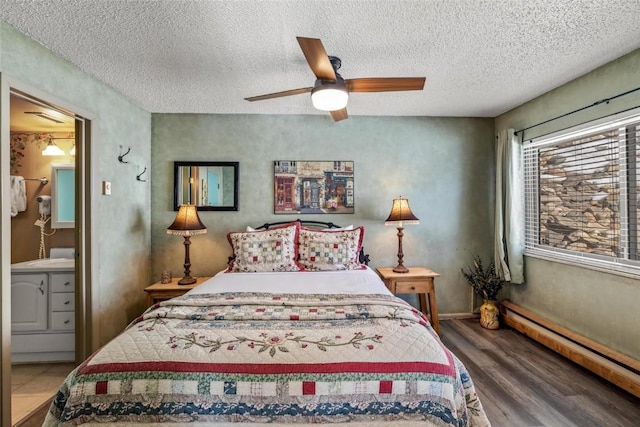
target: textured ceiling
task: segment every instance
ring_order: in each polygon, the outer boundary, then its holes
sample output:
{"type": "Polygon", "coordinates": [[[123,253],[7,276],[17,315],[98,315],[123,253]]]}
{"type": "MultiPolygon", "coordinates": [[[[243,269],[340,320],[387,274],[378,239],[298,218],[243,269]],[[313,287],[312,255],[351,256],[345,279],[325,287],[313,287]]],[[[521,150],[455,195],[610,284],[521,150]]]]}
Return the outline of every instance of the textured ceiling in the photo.
{"type": "Polygon", "coordinates": [[[296,40],[296,36],[321,38],[328,54],[341,57],[343,78],[427,76],[425,91],[393,93],[351,93],[348,107],[349,115],[465,116],[493,117],[640,47],[640,0],[444,0],[396,1],[337,0],[275,1],[85,0],[31,1],[1,0],[0,18],[129,98],[150,112],[183,113],[326,114],[313,109],[308,94],[249,103],[242,98],[313,85],[314,79],[296,40]]]}

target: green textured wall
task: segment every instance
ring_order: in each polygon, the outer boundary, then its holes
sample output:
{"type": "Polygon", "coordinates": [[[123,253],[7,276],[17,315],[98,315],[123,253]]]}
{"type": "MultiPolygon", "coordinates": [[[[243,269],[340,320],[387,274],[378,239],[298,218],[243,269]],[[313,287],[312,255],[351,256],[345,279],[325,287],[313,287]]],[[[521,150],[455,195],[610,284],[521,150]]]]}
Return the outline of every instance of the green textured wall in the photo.
{"type": "MultiPolygon", "coordinates": [[[[93,177],[97,180],[93,184],[93,227],[91,238],[98,243],[99,252],[94,254],[95,281],[92,290],[98,303],[92,309],[99,322],[99,341],[103,344],[119,332],[145,308],[146,298],[143,289],[150,281],[150,183],[138,183],[135,178],[141,167],[150,166],[151,115],[107,86],[17,31],[0,20],[0,71],[4,77],[17,78],[20,82],[95,115],[93,149],[95,153],[93,177]],[[121,148],[131,147],[130,164],[124,165],[117,161],[121,148]],[[112,196],[100,196],[101,180],[112,181],[112,196]]],[[[2,158],[2,169],[8,168],[9,158],[2,158]]],[[[8,208],[0,207],[4,213],[8,208]]],[[[0,108],[9,108],[3,104],[0,108]]]]}
{"type": "MultiPolygon", "coordinates": [[[[527,285],[512,285],[510,296],[512,301],[594,340],[640,360],[640,318],[638,306],[640,302],[640,280],[528,257],[525,260],[525,277],[527,285]]],[[[508,128],[522,129],[551,118],[636,88],[640,85],[640,50],[637,50],[496,118],[496,130],[508,128]]],[[[637,92],[525,132],[525,139],[544,134],[635,107],[640,106],[640,94],[637,92]]]]}
{"type": "Polygon", "coordinates": [[[438,306],[441,313],[470,312],[470,290],[459,271],[473,253],[491,254],[493,229],[493,119],[404,117],[371,117],[355,116],[335,124],[328,115],[230,115],[152,114],[152,275],[158,280],[161,270],[170,269],[175,276],[182,276],[184,253],[182,238],[165,234],[176,213],[172,210],[173,184],[173,160],[240,161],[239,212],[201,212],[200,217],[208,228],[208,234],[193,237],[190,251],[193,275],[211,275],[223,269],[231,251],[225,237],[227,232],[272,221],[296,219],[297,215],[273,215],[273,160],[354,160],[356,214],[336,215],[305,215],[304,218],[332,221],[341,225],[365,225],[365,248],[371,256],[373,266],[394,266],[397,262],[397,229],[383,226],[395,196],[408,197],[413,212],[420,218],[420,225],[406,225],[403,243],[406,265],[426,265],[443,276],[436,281],[438,306]]]}

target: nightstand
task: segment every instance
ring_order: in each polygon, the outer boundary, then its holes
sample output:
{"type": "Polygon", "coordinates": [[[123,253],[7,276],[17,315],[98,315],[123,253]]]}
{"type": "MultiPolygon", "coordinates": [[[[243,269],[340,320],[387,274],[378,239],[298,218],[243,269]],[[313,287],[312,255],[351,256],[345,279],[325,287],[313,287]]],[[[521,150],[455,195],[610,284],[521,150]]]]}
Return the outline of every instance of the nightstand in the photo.
{"type": "Polygon", "coordinates": [[[405,273],[395,273],[392,268],[376,268],[377,272],[384,282],[389,291],[395,294],[418,294],[420,303],[420,309],[429,319],[436,333],[440,334],[434,280],[439,274],[434,272],[427,268],[419,267],[409,267],[409,272],[405,273]],[[428,312],[427,309],[427,297],[428,299],[428,312]]]}
{"type": "Polygon", "coordinates": [[[188,291],[196,287],[211,277],[198,277],[196,283],[189,285],[179,285],[178,282],[181,278],[176,278],[172,279],[171,283],[164,284],[157,282],[145,288],[144,291],[148,293],[148,301],[150,306],[158,302],[162,301],[185,294],[188,291]]]}

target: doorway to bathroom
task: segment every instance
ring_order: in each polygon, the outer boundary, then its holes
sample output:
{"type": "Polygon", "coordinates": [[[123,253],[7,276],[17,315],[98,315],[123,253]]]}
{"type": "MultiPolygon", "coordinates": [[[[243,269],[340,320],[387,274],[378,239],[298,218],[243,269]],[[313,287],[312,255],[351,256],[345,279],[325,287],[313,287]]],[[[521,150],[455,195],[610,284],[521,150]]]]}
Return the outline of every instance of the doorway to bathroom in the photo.
{"type": "MultiPolygon", "coordinates": [[[[4,383],[11,376],[11,425],[19,425],[27,420],[33,421],[33,412],[43,414],[43,408],[48,407],[63,378],[81,360],[87,356],[89,323],[89,264],[88,200],[85,196],[89,183],[87,171],[90,163],[87,156],[91,132],[90,121],[67,109],[45,100],[41,93],[37,97],[12,86],[9,98],[9,177],[11,202],[10,237],[10,258],[11,274],[10,305],[3,301],[2,310],[10,309],[11,328],[10,375],[1,375],[4,383]]],[[[3,399],[3,410],[7,410],[7,400],[3,399]]],[[[7,333],[7,325],[3,323],[3,332],[7,333]]],[[[7,363],[3,363],[3,374],[7,369],[7,363]]],[[[3,269],[8,267],[3,257],[3,269]]],[[[9,237],[3,230],[3,239],[9,237]]]]}

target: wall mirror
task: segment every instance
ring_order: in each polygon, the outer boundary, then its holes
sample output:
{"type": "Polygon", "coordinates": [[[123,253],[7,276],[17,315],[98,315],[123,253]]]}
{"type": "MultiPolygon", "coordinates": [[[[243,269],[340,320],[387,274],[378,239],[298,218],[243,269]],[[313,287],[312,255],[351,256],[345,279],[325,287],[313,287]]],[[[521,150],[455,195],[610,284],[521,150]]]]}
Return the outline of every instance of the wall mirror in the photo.
{"type": "Polygon", "coordinates": [[[211,162],[189,161],[175,161],[174,166],[174,208],[176,212],[181,204],[191,204],[196,205],[198,210],[223,211],[238,211],[238,190],[239,162],[211,162]]]}
{"type": "Polygon", "coordinates": [[[59,164],[53,163],[51,167],[51,228],[57,229],[62,228],[75,228],[75,164],[59,164]]]}

